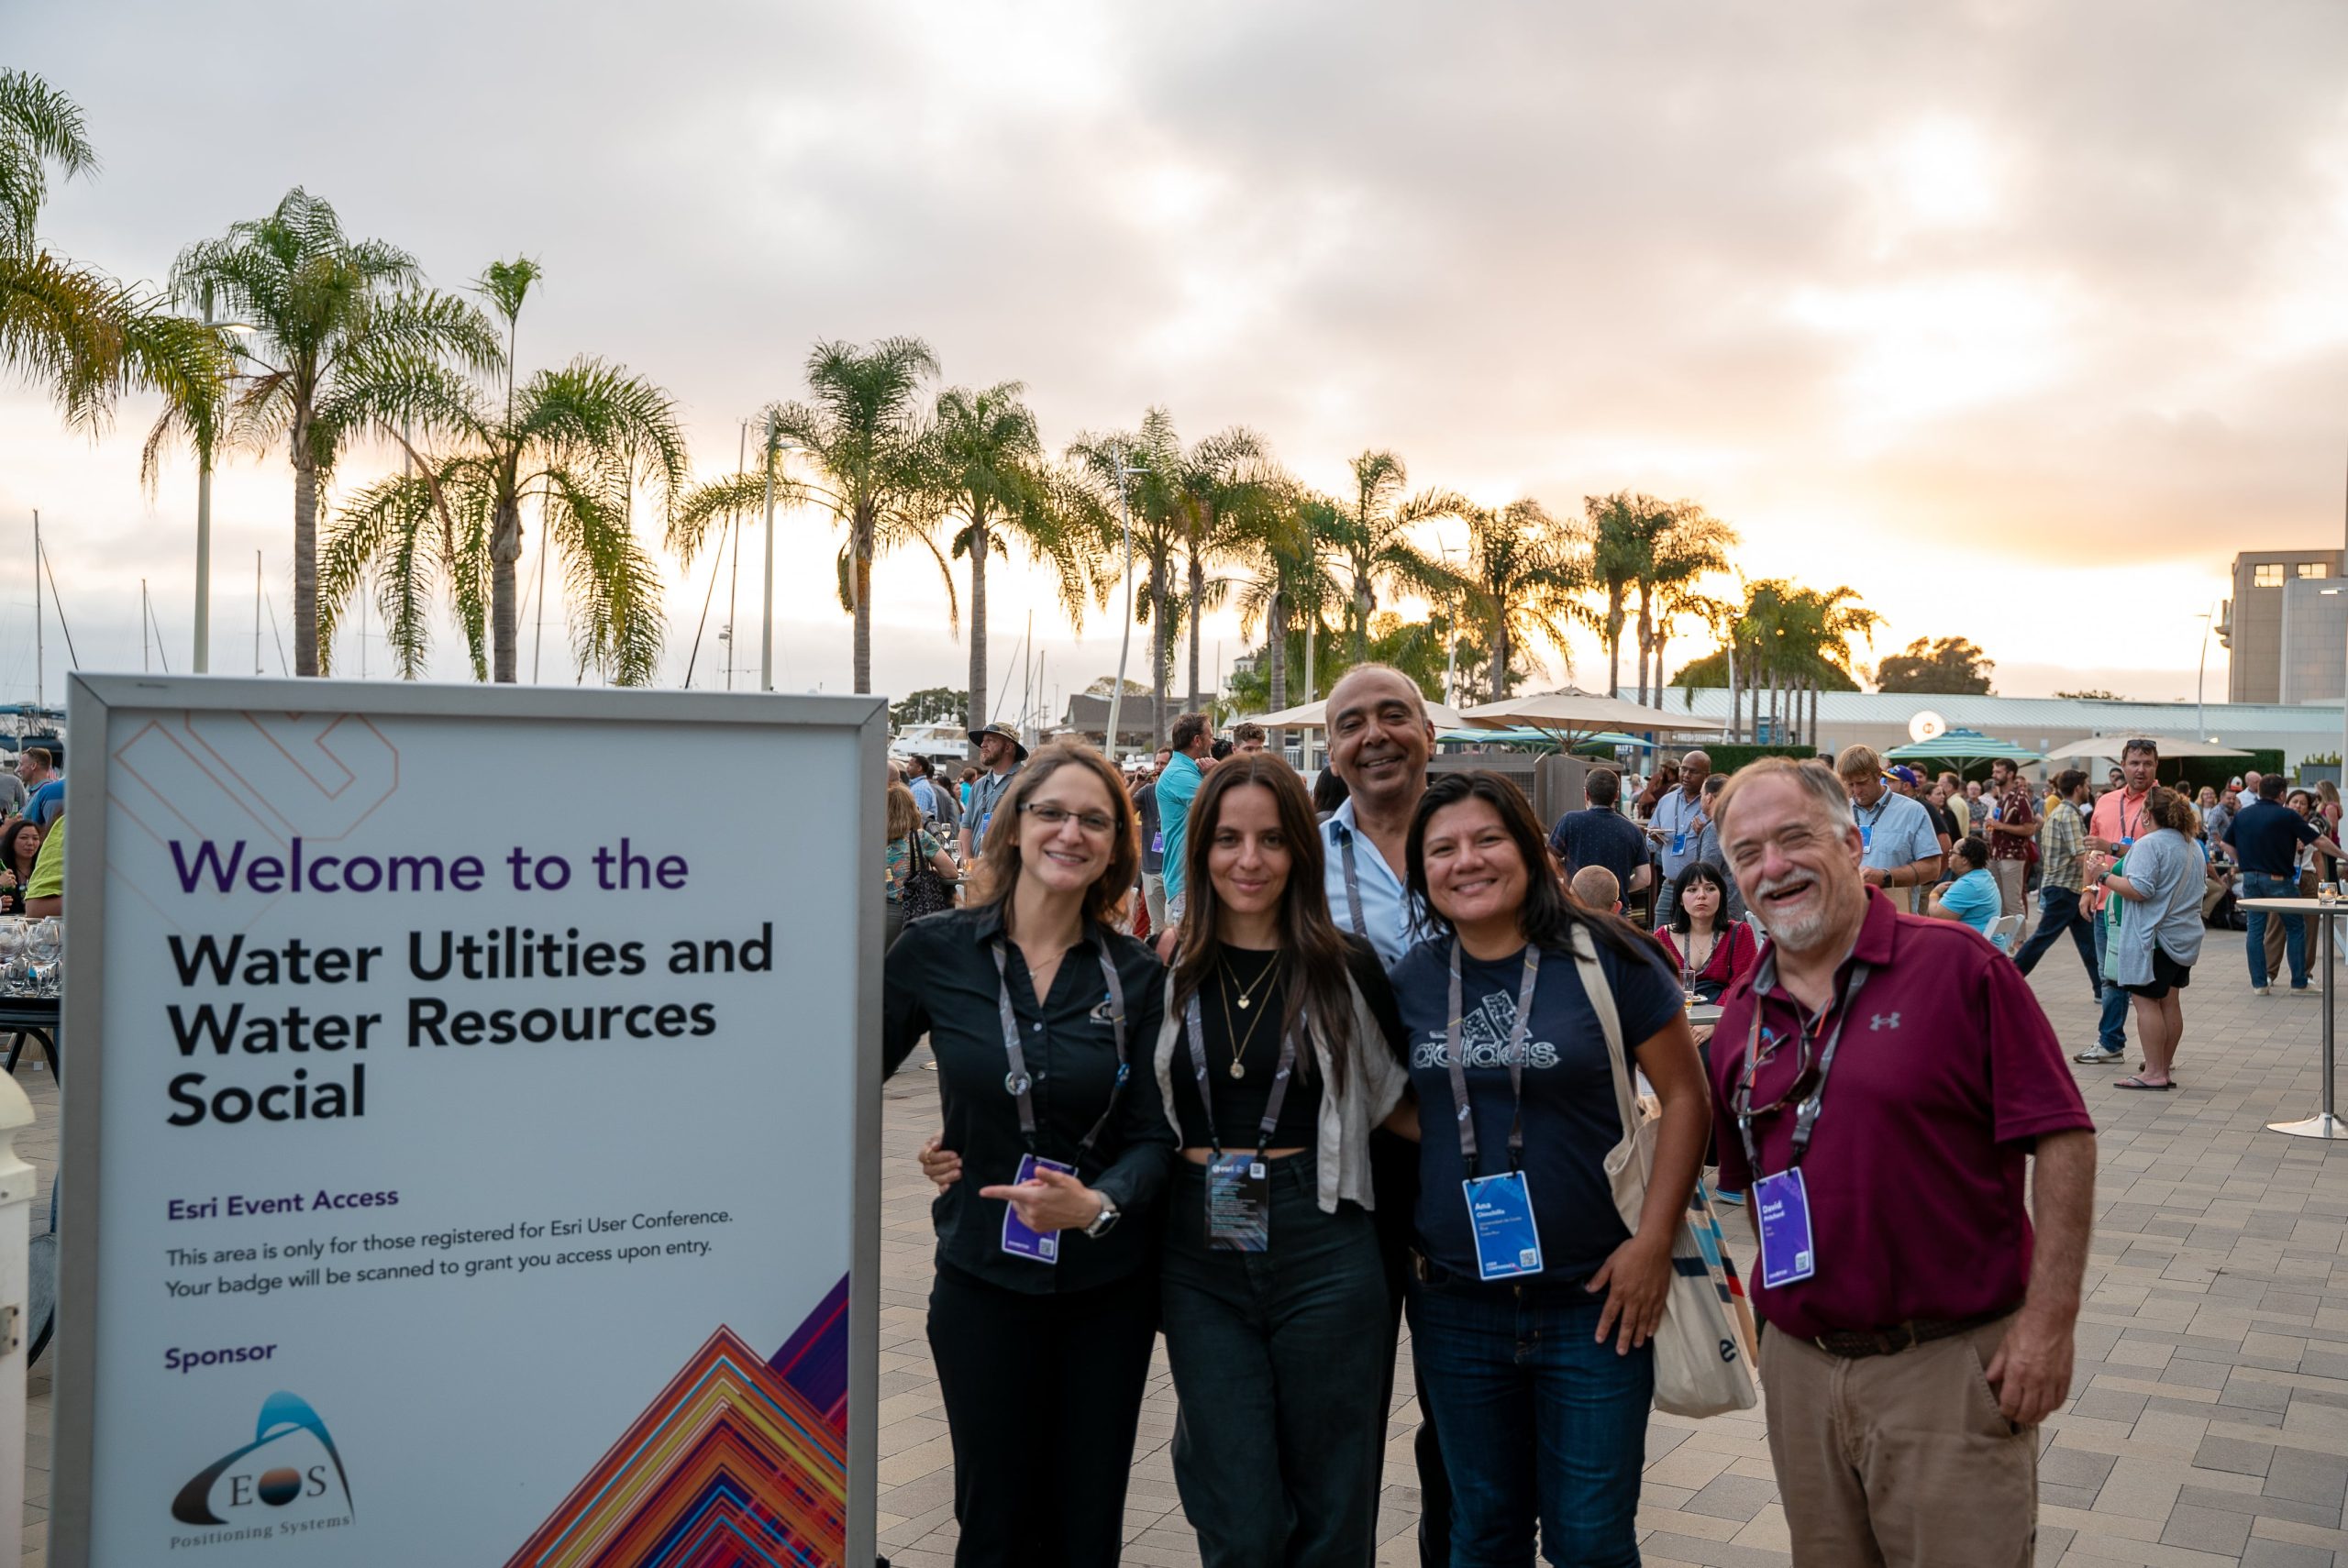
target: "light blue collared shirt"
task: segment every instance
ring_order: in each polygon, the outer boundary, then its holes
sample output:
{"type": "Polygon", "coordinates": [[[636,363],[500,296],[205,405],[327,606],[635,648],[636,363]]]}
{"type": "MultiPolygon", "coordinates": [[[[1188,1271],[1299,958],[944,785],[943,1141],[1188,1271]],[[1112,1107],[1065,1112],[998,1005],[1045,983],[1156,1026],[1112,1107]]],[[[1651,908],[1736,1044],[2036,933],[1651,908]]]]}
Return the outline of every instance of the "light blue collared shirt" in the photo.
{"type": "Polygon", "coordinates": [[[1415,906],[1402,880],[1370,837],[1357,828],[1354,803],[1349,798],[1322,827],[1325,864],[1324,880],[1332,916],[1340,930],[1363,937],[1374,947],[1382,965],[1390,970],[1423,936],[1423,925],[1415,906]],[[1346,850],[1351,845],[1361,907],[1357,920],[1346,874],[1346,850]]]}

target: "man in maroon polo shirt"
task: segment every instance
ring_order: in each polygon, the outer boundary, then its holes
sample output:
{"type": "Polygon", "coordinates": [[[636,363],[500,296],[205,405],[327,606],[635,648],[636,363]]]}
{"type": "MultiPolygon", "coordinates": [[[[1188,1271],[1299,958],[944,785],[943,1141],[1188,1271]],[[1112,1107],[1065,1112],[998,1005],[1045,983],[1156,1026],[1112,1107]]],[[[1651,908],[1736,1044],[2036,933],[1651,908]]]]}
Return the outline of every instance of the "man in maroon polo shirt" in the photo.
{"type": "Polygon", "coordinates": [[[1861,837],[1838,784],[1784,758],[1752,763],[1729,782],[1716,818],[1732,872],[1773,939],[1760,964],[1726,994],[1711,1052],[1722,1188],[1745,1190],[1761,1256],[1751,1271],[1753,1306],[1767,1326],[1760,1352],[1771,1452],[1798,1563],[2030,1565],[2036,1523],[2036,1424],[2067,1399],[2095,1173],[2094,1130],[2054,1033],[2018,970],[1968,926],[1905,915],[1860,878],[1861,837]],[[2025,1202],[2025,1167],[2035,1155],[2035,1242],[2025,1202]]]}

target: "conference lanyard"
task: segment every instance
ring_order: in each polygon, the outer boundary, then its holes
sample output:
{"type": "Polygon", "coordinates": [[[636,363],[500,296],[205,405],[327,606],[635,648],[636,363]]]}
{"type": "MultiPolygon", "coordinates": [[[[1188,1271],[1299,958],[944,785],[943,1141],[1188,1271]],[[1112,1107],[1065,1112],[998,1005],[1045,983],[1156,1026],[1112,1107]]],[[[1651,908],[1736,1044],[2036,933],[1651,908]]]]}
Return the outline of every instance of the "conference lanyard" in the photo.
{"type": "MultiPolygon", "coordinates": [[[[1817,1078],[1809,1095],[1798,1104],[1788,1170],[1799,1165],[1805,1154],[1822,1104],[1822,1096],[1844,1029],[1857,997],[1870,973],[1867,964],[1854,962],[1836,1003],[1834,1022],[1819,1056],[1817,1078]]],[[[1762,985],[1755,983],[1754,1016],[1745,1049],[1744,1068],[1733,1106],[1751,1173],[1757,1178],[1765,1175],[1752,1132],[1752,1095],[1758,1071],[1761,1027],[1767,992],[1762,985]]],[[[1800,1051],[1789,1088],[1799,1085],[1809,1066],[1811,1032],[1797,1023],[1800,1051]]]]}
{"type": "MultiPolygon", "coordinates": [[[[1224,1155],[1213,1110],[1213,1090],[1210,1083],[1198,996],[1194,993],[1186,1006],[1186,1027],[1190,1051],[1206,1125],[1205,1129],[1214,1160],[1220,1165],[1224,1155]]],[[[1260,1122],[1255,1161],[1261,1162],[1276,1129],[1297,1057],[1295,1031],[1283,1029],[1275,1078],[1260,1122]]]]}
{"type": "MultiPolygon", "coordinates": [[[[1474,1176],[1479,1157],[1472,1107],[1466,1078],[1462,1035],[1463,1018],[1460,944],[1455,937],[1450,950],[1447,1033],[1445,1057],[1456,1110],[1456,1120],[1464,1164],[1468,1176],[1474,1176]]],[[[1502,1055],[1509,1071],[1512,1098],[1512,1115],[1508,1142],[1511,1172],[1521,1169],[1523,1146],[1522,1118],[1522,1069],[1540,958],[1538,947],[1529,943],[1523,950],[1522,977],[1516,999],[1516,1012],[1502,1055]]]]}
{"type": "MultiPolygon", "coordinates": [[[[1015,1100],[1022,1135],[1031,1154],[1036,1152],[1036,1125],[1032,1099],[1032,1079],[1026,1066],[1019,1026],[1008,990],[1006,945],[1000,938],[991,944],[999,977],[999,1007],[1008,1066],[1004,1087],[1015,1100]]],[[[1117,1099],[1128,1077],[1125,1007],[1121,980],[1105,949],[1097,951],[1107,989],[1117,1066],[1107,1106],[1078,1144],[1073,1165],[1080,1165],[1114,1113],[1117,1099]]]]}
{"type": "Polygon", "coordinates": [[[1359,891],[1353,832],[1341,827],[1341,854],[1344,878],[1349,909],[1349,922],[1356,935],[1366,942],[1370,940],[1359,891]]]}

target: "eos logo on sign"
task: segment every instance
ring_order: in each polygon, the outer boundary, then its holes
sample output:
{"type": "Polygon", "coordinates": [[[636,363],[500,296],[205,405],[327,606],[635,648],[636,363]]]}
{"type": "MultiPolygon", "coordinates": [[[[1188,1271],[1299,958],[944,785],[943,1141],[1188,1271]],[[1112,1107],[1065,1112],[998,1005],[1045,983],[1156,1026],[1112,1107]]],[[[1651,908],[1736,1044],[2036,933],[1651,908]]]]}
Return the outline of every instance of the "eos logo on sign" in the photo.
{"type": "Polygon", "coordinates": [[[349,1523],[352,1511],[345,1470],[328,1429],[307,1403],[294,1394],[282,1391],[271,1395],[260,1410],[254,1441],[221,1458],[193,1477],[172,1499],[172,1516],[183,1524],[202,1527],[260,1525],[292,1529],[333,1528],[349,1523]],[[249,1511],[257,1507],[269,1511],[262,1516],[249,1511]]]}

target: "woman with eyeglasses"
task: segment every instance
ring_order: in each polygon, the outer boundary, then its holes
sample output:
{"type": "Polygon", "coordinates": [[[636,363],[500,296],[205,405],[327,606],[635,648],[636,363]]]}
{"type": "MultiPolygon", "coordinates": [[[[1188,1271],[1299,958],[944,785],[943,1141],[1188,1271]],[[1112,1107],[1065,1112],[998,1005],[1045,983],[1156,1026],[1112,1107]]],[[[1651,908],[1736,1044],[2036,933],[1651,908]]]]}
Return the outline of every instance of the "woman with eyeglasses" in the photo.
{"type": "Polygon", "coordinates": [[[969,906],[908,925],[885,959],[884,1074],[893,1074],[926,1033],[938,1070],[945,1146],[957,1152],[972,1179],[945,1187],[932,1208],[937,1245],[927,1331],[952,1442],[958,1568],[1093,1568],[1120,1561],[1126,1484],[1157,1322],[1158,1204],[1176,1143],[1145,1055],[1159,1035],[1164,973],[1148,947],[1114,929],[1140,858],[1133,815],[1114,769],[1089,746],[1061,742],[1037,751],[995,807],[969,906]]]}
{"type": "Polygon", "coordinates": [[[1711,1125],[1710,1104],[1678,980],[1649,941],[1623,922],[1575,904],[1548,871],[1540,828],[1517,787],[1498,774],[1473,772],[1438,777],[1419,802],[1407,842],[1408,881],[1439,933],[1407,955],[1391,977],[1409,1041],[1422,1141],[1418,1275],[1409,1297],[1412,1343],[1452,1487],[1454,1562],[1531,1565],[1537,1532],[1549,1562],[1605,1568],[1639,1562],[1635,1520],[1654,1379],[1652,1342],[1673,1276],[1672,1240],[1685,1214],[1711,1125]],[[1636,1231],[1619,1217],[1604,1161],[1624,1138],[1602,1009],[1662,1103],[1660,1135],[1636,1231]]]}

